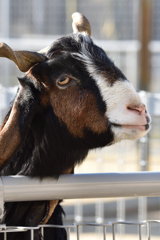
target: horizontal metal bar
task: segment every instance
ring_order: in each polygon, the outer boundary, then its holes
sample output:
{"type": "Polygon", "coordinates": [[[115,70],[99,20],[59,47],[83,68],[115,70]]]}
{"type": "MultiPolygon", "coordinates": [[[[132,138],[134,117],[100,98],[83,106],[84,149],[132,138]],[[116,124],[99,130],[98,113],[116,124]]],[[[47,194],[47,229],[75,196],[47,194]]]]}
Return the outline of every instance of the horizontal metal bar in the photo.
{"type": "Polygon", "coordinates": [[[116,221],[98,224],[94,223],[76,223],[69,225],[63,224],[65,225],[57,225],[51,224],[37,225],[36,227],[32,226],[31,227],[19,226],[6,226],[5,224],[1,225],[0,223],[0,233],[5,232],[22,232],[26,231],[42,229],[47,228],[62,228],[71,229],[75,229],[81,226],[101,227],[105,227],[105,228],[117,225],[124,225],[141,226],[147,226],[152,223],[155,224],[160,224],[160,221],[158,220],[147,220],[140,222],[136,222],[120,221],[116,221]]]}
{"type": "MultiPolygon", "coordinates": [[[[28,49],[28,47],[34,49],[40,49],[40,48],[49,46],[55,41],[62,36],[51,36],[53,37],[48,38],[50,37],[40,39],[35,37],[36,38],[22,38],[24,39],[18,38],[1,38],[1,41],[6,43],[14,49],[23,49],[25,46],[25,49],[28,49]]],[[[95,43],[99,46],[103,47],[106,51],[113,52],[128,52],[135,53],[139,51],[140,49],[140,42],[135,40],[128,41],[126,40],[119,40],[121,41],[113,40],[109,41],[108,39],[107,41],[101,40],[95,40],[95,43]]]]}
{"type": "Polygon", "coordinates": [[[156,41],[150,41],[149,45],[148,46],[149,50],[154,53],[160,53],[160,42],[155,40],[156,41]]]}
{"type": "Polygon", "coordinates": [[[51,179],[38,180],[23,176],[1,176],[3,186],[4,196],[4,202],[17,201],[46,200],[57,199],[65,199],[88,198],[118,197],[126,197],[149,196],[160,196],[160,172],[135,172],[131,173],[112,173],[90,174],[61,175],[58,180],[51,179]]]}

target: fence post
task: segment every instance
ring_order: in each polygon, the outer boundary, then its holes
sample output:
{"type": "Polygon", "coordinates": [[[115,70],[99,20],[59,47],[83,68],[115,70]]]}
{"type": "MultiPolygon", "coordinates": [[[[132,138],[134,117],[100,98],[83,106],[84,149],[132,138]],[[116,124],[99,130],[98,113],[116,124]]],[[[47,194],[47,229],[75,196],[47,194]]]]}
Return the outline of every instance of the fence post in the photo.
{"type": "Polygon", "coordinates": [[[9,38],[10,28],[10,16],[9,18],[10,14],[10,0],[1,0],[0,3],[0,8],[1,12],[0,10],[1,28],[1,37],[4,38],[9,38]]]}
{"type": "Polygon", "coordinates": [[[2,219],[4,215],[4,198],[3,185],[1,177],[0,180],[0,219],[2,219]]]}

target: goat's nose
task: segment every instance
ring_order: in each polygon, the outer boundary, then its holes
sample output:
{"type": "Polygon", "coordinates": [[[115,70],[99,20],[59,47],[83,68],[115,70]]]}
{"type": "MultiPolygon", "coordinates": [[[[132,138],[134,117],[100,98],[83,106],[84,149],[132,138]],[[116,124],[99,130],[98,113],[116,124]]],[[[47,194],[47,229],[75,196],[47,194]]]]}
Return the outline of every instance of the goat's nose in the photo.
{"type": "Polygon", "coordinates": [[[131,105],[127,106],[127,108],[129,111],[133,111],[138,114],[141,115],[146,115],[147,112],[146,109],[145,105],[142,104],[138,106],[134,105],[131,105]]]}

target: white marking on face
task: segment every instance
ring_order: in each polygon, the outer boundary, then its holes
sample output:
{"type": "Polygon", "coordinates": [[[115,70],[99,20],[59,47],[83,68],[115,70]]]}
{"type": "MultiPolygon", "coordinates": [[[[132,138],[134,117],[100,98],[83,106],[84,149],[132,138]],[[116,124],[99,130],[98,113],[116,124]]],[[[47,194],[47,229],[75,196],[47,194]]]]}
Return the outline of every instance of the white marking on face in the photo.
{"type": "Polygon", "coordinates": [[[115,81],[115,83],[111,86],[103,76],[95,69],[93,65],[87,63],[87,69],[90,74],[95,81],[100,91],[103,101],[106,103],[107,109],[105,114],[108,119],[112,126],[111,128],[114,134],[114,138],[115,142],[117,142],[124,139],[128,139],[132,140],[137,139],[145,135],[149,131],[144,129],[147,122],[146,116],[151,117],[145,113],[141,114],[141,113],[135,110],[129,110],[130,106],[134,106],[138,108],[145,108],[138,94],[135,90],[132,84],[127,80],[120,79],[115,81]],[[119,125],[121,126],[116,126],[111,124],[115,124],[119,125]]]}

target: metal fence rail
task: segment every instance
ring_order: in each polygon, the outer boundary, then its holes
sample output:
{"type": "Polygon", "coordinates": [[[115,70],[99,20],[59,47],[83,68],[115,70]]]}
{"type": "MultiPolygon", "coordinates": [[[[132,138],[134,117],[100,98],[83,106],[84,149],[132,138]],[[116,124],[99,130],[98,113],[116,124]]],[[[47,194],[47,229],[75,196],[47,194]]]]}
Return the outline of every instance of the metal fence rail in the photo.
{"type": "Polygon", "coordinates": [[[137,226],[138,233],[138,237],[140,237],[135,239],[143,240],[142,239],[142,227],[145,227],[145,229],[147,237],[148,240],[151,240],[151,224],[156,224],[158,223],[160,228],[160,220],[149,220],[147,221],[138,222],[118,221],[105,223],[101,224],[89,223],[85,223],[69,225],[63,225],[65,226],[57,225],[39,225],[35,227],[23,227],[21,226],[17,227],[11,226],[9,227],[3,224],[4,225],[0,225],[0,233],[3,233],[4,235],[4,240],[7,240],[7,233],[15,232],[19,232],[30,231],[30,240],[34,240],[34,231],[40,229],[42,236],[45,239],[44,229],[47,228],[65,228],[67,232],[67,240],[70,240],[71,238],[71,230],[74,230],[76,233],[76,237],[73,239],[77,240],[81,240],[81,235],[80,230],[79,230],[81,226],[87,226],[98,227],[102,229],[103,233],[103,240],[104,240],[108,239],[109,231],[108,229],[110,228],[111,229],[112,239],[115,240],[116,240],[116,226],[119,225],[124,225],[137,226]]]}
{"type": "MultiPolygon", "coordinates": [[[[3,206],[4,202],[13,201],[20,201],[39,200],[54,199],[69,198],[67,199],[80,198],[86,198],[91,197],[95,198],[104,197],[122,197],[152,196],[160,196],[160,172],[134,172],[132,173],[116,173],[94,174],[61,175],[58,181],[57,180],[49,179],[41,181],[22,176],[2,176],[0,179],[0,213],[2,218],[3,212],[3,206]]],[[[31,240],[34,240],[34,230],[40,229],[41,233],[45,240],[45,228],[65,228],[67,231],[67,239],[79,240],[83,239],[81,235],[80,226],[89,226],[95,228],[100,228],[102,233],[102,240],[107,240],[109,235],[113,240],[116,240],[117,232],[117,226],[121,226],[121,225],[137,227],[139,240],[142,240],[144,229],[148,240],[151,240],[151,225],[158,224],[160,229],[160,220],[147,220],[145,221],[134,222],[124,221],[112,221],[100,224],[96,223],[81,223],[70,225],[58,226],[60,225],[41,225],[34,227],[12,226],[0,225],[0,234],[4,234],[4,240],[7,240],[7,233],[29,231],[31,240]],[[72,233],[73,231],[75,234],[73,237],[72,233]]]]}
{"type": "Polygon", "coordinates": [[[32,179],[28,177],[22,176],[1,176],[0,181],[0,188],[1,198],[4,202],[21,201],[47,200],[58,199],[69,199],[92,198],[115,197],[127,197],[150,196],[160,196],[160,172],[147,172],[112,173],[84,174],[64,174],[59,177],[58,181],[50,178],[42,180],[32,179]]]}

